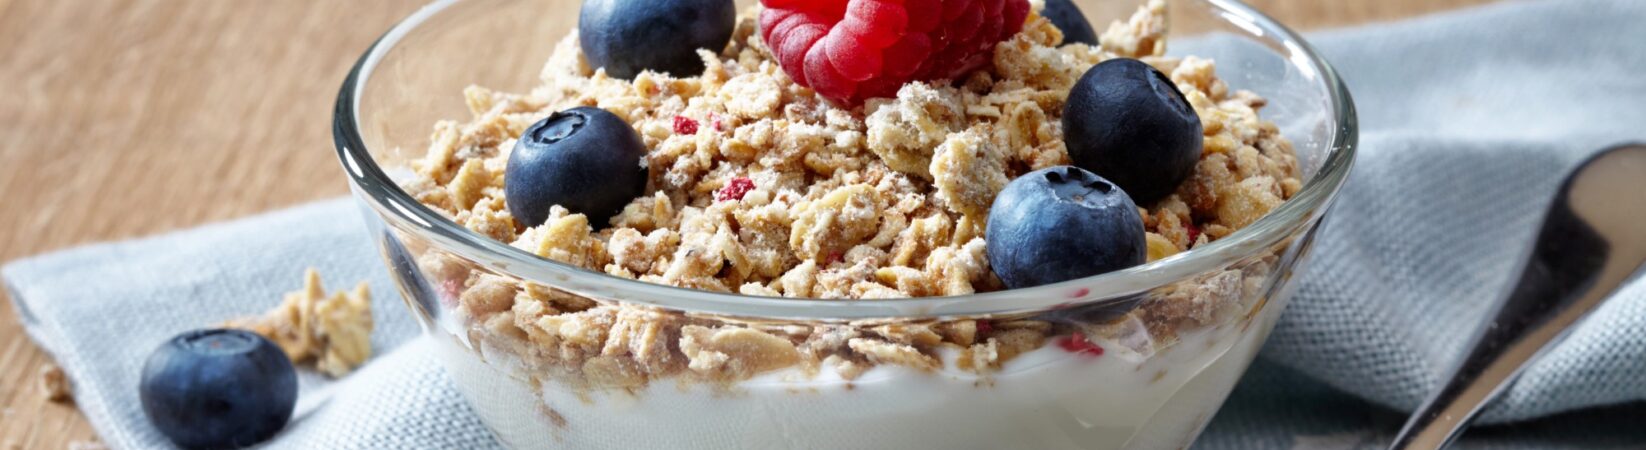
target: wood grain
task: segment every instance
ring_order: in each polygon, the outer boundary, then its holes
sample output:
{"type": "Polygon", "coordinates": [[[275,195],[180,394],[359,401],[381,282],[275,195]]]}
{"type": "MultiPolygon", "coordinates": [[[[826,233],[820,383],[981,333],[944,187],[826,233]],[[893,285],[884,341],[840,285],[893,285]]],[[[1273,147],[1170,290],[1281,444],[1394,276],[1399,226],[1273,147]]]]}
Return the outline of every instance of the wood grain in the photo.
{"type": "MultiPolygon", "coordinates": [[[[380,32],[421,5],[423,0],[330,1],[322,0],[131,0],[111,3],[82,0],[0,0],[0,135],[0,262],[78,244],[146,235],[342,194],[347,190],[330,150],[331,102],[349,66],[380,32]]],[[[66,448],[70,443],[96,441],[95,433],[72,405],[50,404],[36,387],[37,373],[49,358],[24,337],[11,307],[0,308],[0,449],[66,448]]],[[[1253,4],[1285,22],[1304,29],[1390,20],[1495,0],[1253,0],[1253,4]]]]}

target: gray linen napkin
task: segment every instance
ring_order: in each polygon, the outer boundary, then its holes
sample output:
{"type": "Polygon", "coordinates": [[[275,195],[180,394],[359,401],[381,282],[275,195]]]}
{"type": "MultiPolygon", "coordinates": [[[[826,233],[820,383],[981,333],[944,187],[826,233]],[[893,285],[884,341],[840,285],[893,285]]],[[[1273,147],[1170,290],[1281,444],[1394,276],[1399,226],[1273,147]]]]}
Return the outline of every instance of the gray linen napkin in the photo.
{"type": "MultiPolygon", "coordinates": [[[[1315,34],[1311,39],[1336,64],[1354,91],[1362,119],[1362,154],[1293,300],[1258,361],[1196,448],[1375,448],[1435,384],[1506,281],[1563,169],[1604,144],[1646,136],[1646,2],[1626,0],[1511,2],[1400,23],[1315,34]]],[[[371,280],[379,329],[373,340],[380,357],[341,382],[305,375],[298,419],[270,445],[277,448],[495,448],[496,444],[446,378],[388,280],[355,207],[342,199],[143,240],[86,247],[14,262],[2,271],[29,335],[56,357],[75,382],[76,400],[107,443],[117,448],[165,448],[164,440],[145,422],[136,398],[137,372],[148,351],[172,333],[263,310],[298,285],[303,267],[318,266],[332,288],[371,280]]],[[[1645,413],[1646,377],[1646,284],[1636,280],[1539,365],[1482,418],[1487,424],[1545,418],[1536,422],[1484,427],[1466,439],[1464,448],[1551,448],[1561,446],[1641,447],[1646,430],[1624,419],[1645,413]]]]}

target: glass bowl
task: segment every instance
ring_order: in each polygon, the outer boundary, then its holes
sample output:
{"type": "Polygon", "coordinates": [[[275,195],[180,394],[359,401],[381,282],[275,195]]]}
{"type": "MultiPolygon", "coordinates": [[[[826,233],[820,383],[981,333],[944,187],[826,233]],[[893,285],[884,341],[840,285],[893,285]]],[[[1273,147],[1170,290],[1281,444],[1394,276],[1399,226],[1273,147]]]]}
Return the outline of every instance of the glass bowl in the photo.
{"type": "MultiPolygon", "coordinates": [[[[409,307],[436,344],[451,377],[502,442],[513,448],[773,448],[810,447],[883,448],[1184,448],[1195,439],[1257,352],[1294,289],[1293,272],[1308,255],[1312,236],[1352,166],[1357,124],[1348,93],[1329,65],[1297,34],[1248,6],[1234,0],[1179,0],[1170,3],[1170,54],[1212,58],[1231,88],[1253,91],[1269,100],[1262,113],[1294,144],[1305,183],[1295,196],[1253,224],[1192,250],[1125,270],[1051,285],[962,296],[883,300],[829,300],[770,298],[691,290],[619,278],[554,262],[470,231],[415,200],[397,185],[410,161],[421,156],[434,122],[468,115],[462,92],[470,84],[511,92],[528,91],[559,38],[575,28],[577,2],[567,0],[440,0],[419,10],[380,38],[349,73],[336,104],[334,126],[336,149],[355,195],[409,307]],[[718,383],[694,375],[717,356],[759,362],[774,338],[795,344],[836,330],[888,334],[924,330],[983,346],[985,336],[1038,327],[1050,330],[1041,342],[989,372],[960,369],[972,347],[942,347],[935,368],[886,363],[846,376],[840,362],[742,367],[744,377],[718,383]],[[560,308],[622,311],[612,318],[623,331],[599,330],[592,345],[575,346],[578,322],[542,324],[561,333],[549,338],[499,324],[516,296],[560,308]],[[1117,316],[1111,311],[1138,303],[1168,301],[1199,305],[1200,314],[1165,332],[1117,316]],[[675,359],[663,367],[636,366],[647,351],[675,359]],[[652,333],[653,341],[616,339],[623,334],[652,333]]],[[[1077,1],[1098,27],[1126,13],[1109,2],[1077,1]]]]}

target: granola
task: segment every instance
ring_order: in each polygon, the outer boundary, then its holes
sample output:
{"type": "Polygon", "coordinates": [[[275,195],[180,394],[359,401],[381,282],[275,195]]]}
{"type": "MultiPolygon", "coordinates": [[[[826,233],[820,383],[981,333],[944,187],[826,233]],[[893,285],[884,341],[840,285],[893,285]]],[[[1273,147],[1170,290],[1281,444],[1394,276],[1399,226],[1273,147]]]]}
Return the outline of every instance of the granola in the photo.
{"type": "Polygon", "coordinates": [[[373,328],[369,289],[363,281],[352,291],[339,291],[327,296],[323,287],[317,270],[311,268],[306,271],[303,289],[286,294],[281,304],[260,316],[237,319],[226,323],[226,327],[246,329],[271,340],[295,363],[312,362],[316,369],[332,377],[347,375],[371,356],[370,334],[373,328]]]}
{"type": "MultiPolygon", "coordinates": [[[[1102,46],[1058,45],[1063,34],[1047,20],[1031,12],[1023,31],[994,48],[992,66],[950,83],[909,83],[892,98],[870,99],[862,107],[837,107],[787,79],[757,35],[751,13],[742,17],[729,47],[719,54],[699,51],[707,67],[700,77],[675,78],[646,71],[627,82],[590,68],[580,53],[575,32],[563,39],[541,72],[542,86],[521,95],[471,87],[464,91],[472,119],[436,123],[429,148],[402,187],[417,199],[460,225],[539,256],[610,275],[695,289],[763,296],[853,299],[959,295],[1003,289],[987,265],[983,229],[993,198],[1014,175],[1067,163],[1059,117],[1068,91],[1087,68],[1110,57],[1138,58],[1169,74],[1204,123],[1205,149],[1193,175],[1172,195],[1142,208],[1151,262],[1229,236],[1294,195],[1302,188],[1297,159],[1276,125],[1258,118],[1265,101],[1254,93],[1229,89],[1206,58],[1164,56],[1166,25],[1164,1],[1152,0],[1102,34],[1102,46]],[[523,228],[505,208],[502,174],[517,135],[555,110],[596,105],[630,122],[648,148],[649,191],[603,225],[557,206],[543,225],[523,228]]],[[[529,359],[528,364],[594,386],[637,386],[669,375],[730,382],[782,367],[832,367],[848,380],[875,365],[890,363],[928,371],[942,366],[941,348],[957,349],[956,366],[983,373],[1070,332],[1144,357],[1169,344],[1179,326],[1202,326],[1240,315],[1249,285],[1263,283],[1271,260],[1221,272],[1146,300],[1128,314],[1084,325],[1025,319],[802,325],[744,324],[593,301],[537,284],[460,268],[454,258],[430,252],[418,259],[425,272],[456,293],[456,310],[474,338],[529,359]]]]}

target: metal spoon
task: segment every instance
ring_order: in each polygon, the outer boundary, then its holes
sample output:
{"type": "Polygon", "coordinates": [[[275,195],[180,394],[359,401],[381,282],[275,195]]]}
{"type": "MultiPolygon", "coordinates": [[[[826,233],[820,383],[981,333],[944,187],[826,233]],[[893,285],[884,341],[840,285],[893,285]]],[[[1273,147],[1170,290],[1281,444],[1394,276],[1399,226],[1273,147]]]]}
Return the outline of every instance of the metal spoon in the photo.
{"type": "Polygon", "coordinates": [[[1546,216],[1534,248],[1525,256],[1521,278],[1512,286],[1494,319],[1479,331],[1470,351],[1448,381],[1410,418],[1389,449],[1438,449],[1449,445],[1492,398],[1509,387],[1528,363],[1560,341],[1571,327],[1595,309],[1646,262],[1646,143],[1609,148],[1579,165],[1564,181],[1546,216]]]}

